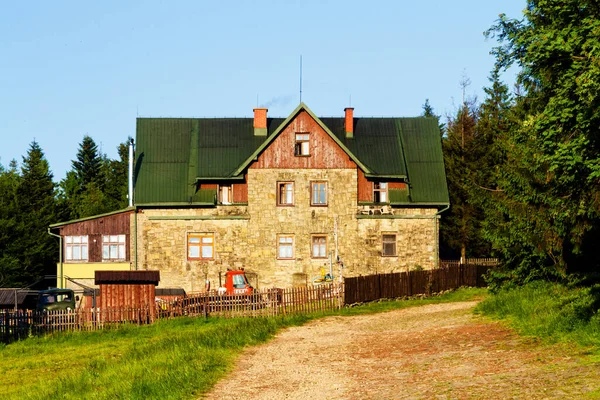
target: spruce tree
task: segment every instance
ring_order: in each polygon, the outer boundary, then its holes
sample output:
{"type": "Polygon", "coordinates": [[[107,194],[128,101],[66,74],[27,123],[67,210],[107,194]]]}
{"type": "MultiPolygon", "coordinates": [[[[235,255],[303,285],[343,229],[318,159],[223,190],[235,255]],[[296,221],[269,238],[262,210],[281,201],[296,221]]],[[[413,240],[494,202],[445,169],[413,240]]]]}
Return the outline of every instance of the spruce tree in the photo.
{"type": "Polygon", "coordinates": [[[17,190],[20,180],[20,176],[17,169],[17,164],[16,160],[12,160],[7,171],[0,163],[0,287],[14,287],[20,280],[19,276],[20,274],[19,248],[17,245],[20,241],[20,232],[18,228],[17,213],[17,190]]]}
{"type": "Polygon", "coordinates": [[[21,176],[17,190],[18,199],[17,206],[17,216],[18,230],[20,235],[19,242],[15,246],[21,264],[18,283],[23,284],[30,282],[45,275],[54,275],[56,271],[56,263],[58,259],[58,242],[47,233],[48,226],[56,221],[55,186],[52,180],[53,176],[43,152],[38,143],[34,139],[22,163],[21,176]]]}
{"type": "Polygon", "coordinates": [[[600,65],[596,61],[600,55],[600,8],[594,0],[539,1],[528,0],[523,20],[510,19],[502,15],[497,24],[488,31],[488,36],[496,36],[501,44],[494,50],[498,68],[506,68],[515,63],[521,68],[518,79],[523,91],[516,99],[515,115],[519,115],[521,122],[511,127],[502,142],[507,161],[500,166],[498,185],[503,194],[498,196],[496,206],[503,216],[492,236],[495,246],[505,252],[507,272],[505,278],[524,283],[533,279],[564,277],[571,272],[594,272],[600,265],[600,256],[595,247],[600,237],[600,132],[600,65]]]}

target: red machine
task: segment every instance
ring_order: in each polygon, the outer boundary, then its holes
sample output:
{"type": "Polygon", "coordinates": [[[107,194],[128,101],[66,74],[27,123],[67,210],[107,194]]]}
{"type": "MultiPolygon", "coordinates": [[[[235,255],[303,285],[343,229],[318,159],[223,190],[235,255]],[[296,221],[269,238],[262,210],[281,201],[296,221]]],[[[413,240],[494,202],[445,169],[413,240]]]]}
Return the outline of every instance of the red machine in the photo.
{"type": "Polygon", "coordinates": [[[253,294],[254,290],[252,286],[250,285],[243,269],[238,270],[228,270],[225,275],[225,285],[218,288],[218,294],[223,295],[241,295],[245,294],[249,295],[253,294]]]}

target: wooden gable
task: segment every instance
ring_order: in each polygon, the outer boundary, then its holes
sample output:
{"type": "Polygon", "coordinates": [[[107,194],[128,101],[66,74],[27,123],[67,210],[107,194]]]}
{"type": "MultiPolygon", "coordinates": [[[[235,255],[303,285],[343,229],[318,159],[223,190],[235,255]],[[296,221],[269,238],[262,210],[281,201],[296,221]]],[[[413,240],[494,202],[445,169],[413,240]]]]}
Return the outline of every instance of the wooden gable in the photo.
{"type": "Polygon", "coordinates": [[[262,169],[268,168],[291,169],[330,169],[335,168],[356,169],[357,165],[347,154],[306,110],[301,110],[264,150],[249,168],[262,169]],[[309,155],[305,156],[295,155],[296,133],[309,133],[309,155]]]}

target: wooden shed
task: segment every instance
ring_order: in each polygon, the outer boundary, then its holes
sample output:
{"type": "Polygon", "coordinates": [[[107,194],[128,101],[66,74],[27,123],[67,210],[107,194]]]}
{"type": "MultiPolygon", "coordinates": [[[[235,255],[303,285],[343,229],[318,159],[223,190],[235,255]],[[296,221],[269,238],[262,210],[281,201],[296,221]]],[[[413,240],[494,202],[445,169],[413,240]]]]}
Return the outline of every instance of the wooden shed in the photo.
{"type": "MultiPolygon", "coordinates": [[[[155,297],[156,295],[155,288],[158,284],[160,280],[160,275],[159,271],[95,271],[95,284],[100,286],[100,302],[99,306],[102,311],[117,310],[123,310],[127,309],[134,310],[148,309],[150,313],[150,318],[154,320],[156,313],[155,297]]],[[[112,320],[117,316],[112,316],[108,318],[112,320]]]]}

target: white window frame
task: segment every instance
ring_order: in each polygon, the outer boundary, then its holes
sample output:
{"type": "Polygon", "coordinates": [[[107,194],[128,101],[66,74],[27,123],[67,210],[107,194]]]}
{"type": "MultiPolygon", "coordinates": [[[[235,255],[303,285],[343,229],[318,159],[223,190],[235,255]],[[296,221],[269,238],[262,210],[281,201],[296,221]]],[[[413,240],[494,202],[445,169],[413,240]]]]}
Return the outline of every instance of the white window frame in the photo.
{"type": "Polygon", "coordinates": [[[327,235],[323,234],[315,234],[311,236],[311,258],[320,259],[327,258],[328,244],[328,240],[327,235]]]}
{"type": "Polygon", "coordinates": [[[102,235],[102,261],[118,261],[126,259],[126,235],[123,234],[119,235],[102,235]]]}
{"type": "Polygon", "coordinates": [[[295,139],[294,156],[310,156],[310,132],[297,132],[295,135],[295,139]]]}
{"type": "Polygon", "coordinates": [[[219,202],[222,204],[232,204],[233,202],[233,185],[219,185],[219,192],[218,190],[219,198],[219,202]]]}
{"type": "Polygon", "coordinates": [[[277,182],[277,206],[294,206],[294,181],[286,181],[284,182],[277,182]]]}
{"type": "Polygon", "coordinates": [[[277,259],[284,260],[289,260],[294,259],[294,242],[295,242],[293,234],[278,234],[277,237],[277,259]]]}
{"type": "Polygon", "coordinates": [[[311,181],[311,206],[328,206],[328,183],[325,181],[311,181]]]}
{"type": "Polygon", "coordinates": [[[65,261],[80,261],[87,262],[89,259],[89,249],[88,236],[84,235],[77,235],[75,236],[65,236],[65,261]]]}
{"type": "Polygon", "coordinates": [[[374,182],[373,185],[373,199],[374,203],[387,203],[389,202],[388,195],[388,183],[386,182],[374,182]]]}

